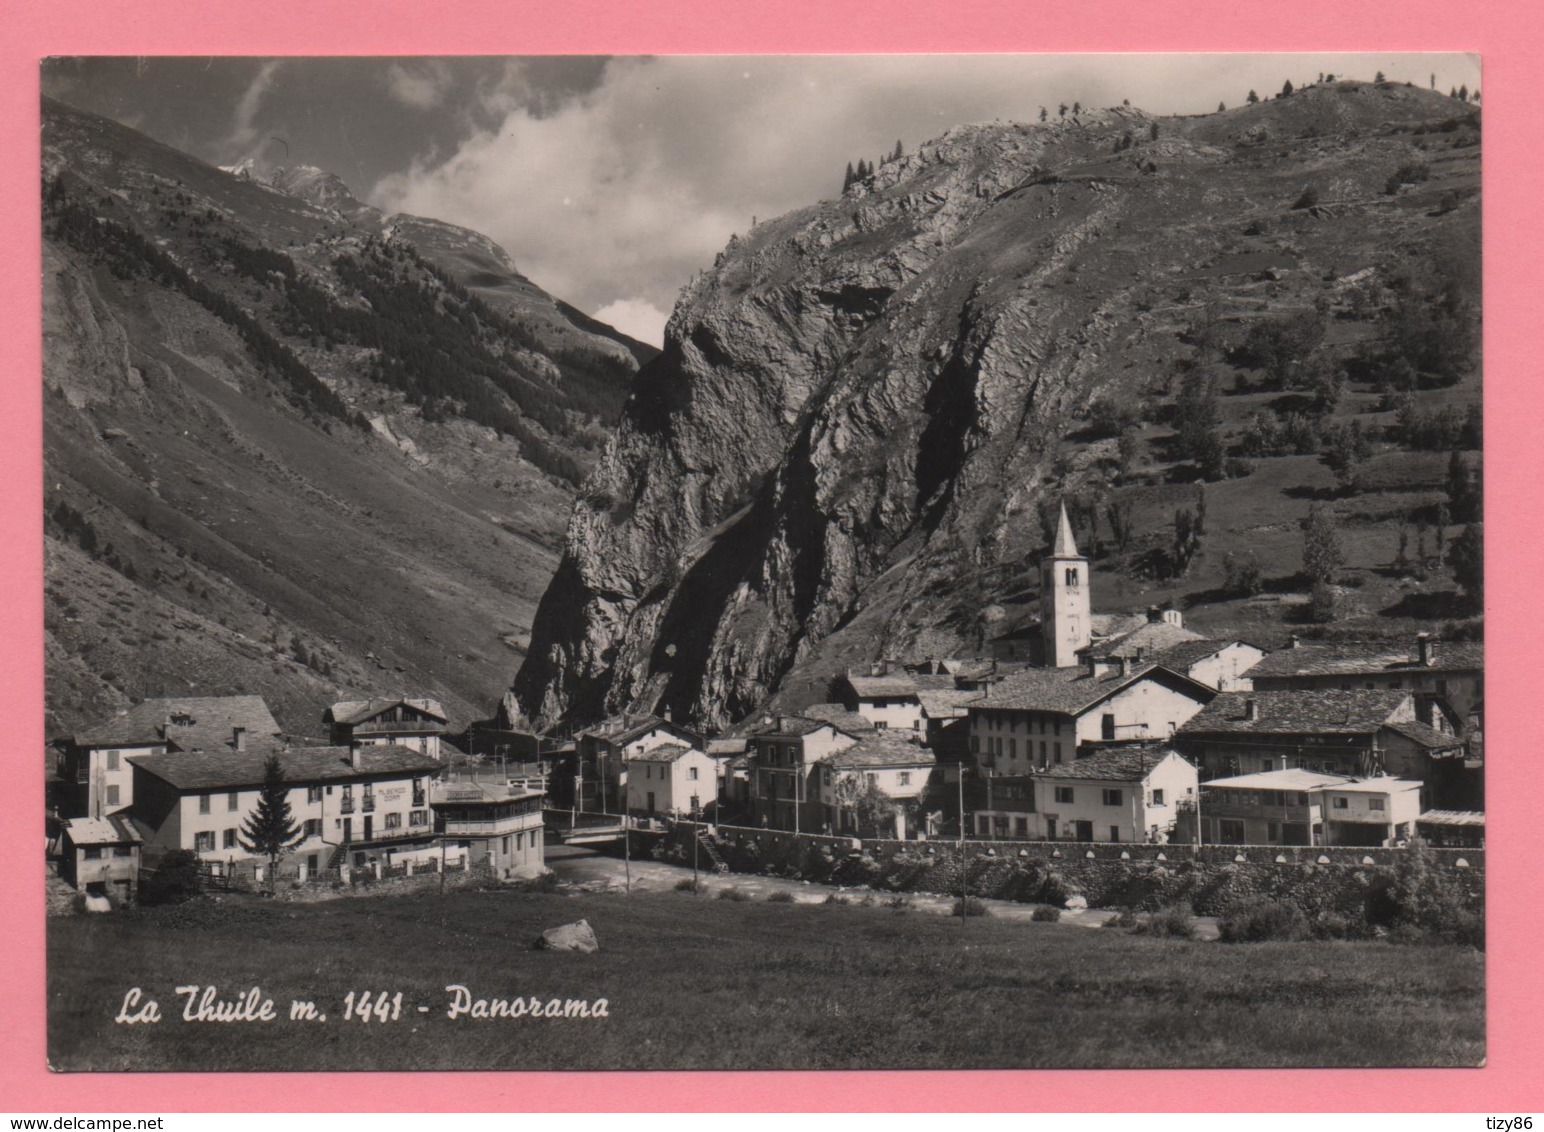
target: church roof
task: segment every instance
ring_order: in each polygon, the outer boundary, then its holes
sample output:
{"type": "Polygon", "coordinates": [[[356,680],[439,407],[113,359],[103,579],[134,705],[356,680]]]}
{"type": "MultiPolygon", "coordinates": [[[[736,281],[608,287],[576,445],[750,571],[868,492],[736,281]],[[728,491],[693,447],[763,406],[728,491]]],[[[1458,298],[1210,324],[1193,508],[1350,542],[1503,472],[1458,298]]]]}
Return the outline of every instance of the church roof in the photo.
{"type": "Polygon", "coordinates": [[[1060,506],[1058,524],[1051,554],[1052,558],[1077,558],[1081,557],[1076,546],[1064,500],[1060,506]]]}

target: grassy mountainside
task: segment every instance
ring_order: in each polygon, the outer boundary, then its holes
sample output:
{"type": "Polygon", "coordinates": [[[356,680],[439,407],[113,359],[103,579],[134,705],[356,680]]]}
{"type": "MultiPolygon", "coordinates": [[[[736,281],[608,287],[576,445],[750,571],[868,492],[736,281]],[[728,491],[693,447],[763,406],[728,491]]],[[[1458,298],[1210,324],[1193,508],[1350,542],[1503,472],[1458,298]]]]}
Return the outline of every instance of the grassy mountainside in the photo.
{"type": "Polygon", "coordinates": [[[580,327],[528,280],[516,299],[490,294],[493,274],[519,278],[507,254],[478,233],[412,218],[380,217],[319,170],[277,179],[277,188],[202,163],[117,124],[49,101],[44,104],[44,396],[49,730],[66,732],[146,694],[262,692],[287,729],[314,734],[331,697],[416,691],[441,697],[459,721],[487,715],[526,639],[536,599],[551,572],[570,502],[616,418],[636,359],[623,336],[580,327]]]}
{"type": "Polygon", "coordinates": [[[532,649],[514,685],[529,712],[575,722],[633,703],[717,721],[821,697],[830,674],[874,657],[964,652],[1033,616],[1046,509],[1066,497],[1095,566],[1096,611],[1175,600],[1200,628],[1278,640],[1290,629],[1397,635],[1469,612],[1447,554],[1475,512],[1479,466],[1479,109],[1405,85],[1337,81],[1213,115],[1160,119],[1123,106],[1043,124],[960,127],[875,171],[840,197],[756,226],[688,287],[669,324],[665,353],[638,374],[619,432],[577,502],[564,557],[539,613],[532,649]],[[1345,557],[1313,609],[1303,565],[1303,523],[1312,505],[1328,508],[1345,557]],[[1176,511],[1204,519],[1200,543],[1175,547],[1176,511]],[[1459,487],[1447,489],[1456,449],[1459,487]]]}

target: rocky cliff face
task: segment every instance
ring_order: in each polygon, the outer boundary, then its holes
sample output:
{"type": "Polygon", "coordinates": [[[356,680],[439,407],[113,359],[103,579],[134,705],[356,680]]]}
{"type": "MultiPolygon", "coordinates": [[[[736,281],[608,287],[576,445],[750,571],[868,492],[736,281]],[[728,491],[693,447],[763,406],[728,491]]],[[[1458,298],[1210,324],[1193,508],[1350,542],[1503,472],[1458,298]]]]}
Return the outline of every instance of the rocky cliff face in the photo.
{"type": "Polygon", "coordinates": [[[669,707],[679,716],[719,724],[751,713],[789,680],[868,657],[978,648],[983,609],[1033,583],[1025,564],[1042,543],[1035,508],[1054,472],[1060,487],[1094,475],[1101,447],[1076,443],[1073,426],[1095,395],[1136,396],[1155,371],[1191,353],[1182,334],[1208,302],[1238,322],[1311,302],[1325,281],[1378,262],[1420,223],[1377,204],[1381,184],[1410,144],[1411,125],[1456,113],[1457,102],[1403,87],[1344,84],[1233,112],[1170,121],[1121,108],[1048,124],[959,127],[880,169],[842,197],[762,224],[729,244],[713,268],[687,286],[669,324],[665,353],[636,377],[620,428],[570,516],[565,555],[537,613],[532,646],[514,688],[532,718],[579,723],[624,706],[669,707]],[[1321,186],[1319,208],[1291,208],[1306,181],[1321,186]],[[1288,265],[1266,278],[1250,256],[1288,265]]]}

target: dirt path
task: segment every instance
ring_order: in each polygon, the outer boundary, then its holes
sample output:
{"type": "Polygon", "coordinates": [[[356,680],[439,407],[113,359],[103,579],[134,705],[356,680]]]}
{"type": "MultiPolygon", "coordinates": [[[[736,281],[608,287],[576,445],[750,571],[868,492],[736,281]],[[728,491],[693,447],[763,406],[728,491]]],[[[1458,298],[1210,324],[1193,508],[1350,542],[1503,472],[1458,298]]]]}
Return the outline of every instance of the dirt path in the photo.
{"type": "MultiPolygon", "coordinates": [[[[561,881],[597,891],[623,891],[630,866],[632,894],[673,891],[678,883],[693,876],[691,867],[635,858],[631,863],[577,847],[548,846],[545,861],[561,881]]],[[[705,859],[697,874],[699,886],[710,897],[725,889],[737,889],[753,900],[763,901],[776,892],[790,892],[795,903],[822,903],[835,893],[856,901],[867,897],[881,903],[898,895],[861,888],[847,888],[755,874],[715,873],[705,859]]],[[[1035,906],[1001,900],[981,899],[987,915],[1001,919],[1026,922],[1031,920],[1035,906]]],[[[904,894],[914,911],[947,916],[952,914],[955,897],[929,893],[904,894]]],[[[1063,910],[1060,923],[1087,928],[1100,928],[1118,913],[1101,909],[1063,910]]],[[[1196,916],[1194,924],[1198,939],[1217,939],[1216,918],[1196,916]]]]}

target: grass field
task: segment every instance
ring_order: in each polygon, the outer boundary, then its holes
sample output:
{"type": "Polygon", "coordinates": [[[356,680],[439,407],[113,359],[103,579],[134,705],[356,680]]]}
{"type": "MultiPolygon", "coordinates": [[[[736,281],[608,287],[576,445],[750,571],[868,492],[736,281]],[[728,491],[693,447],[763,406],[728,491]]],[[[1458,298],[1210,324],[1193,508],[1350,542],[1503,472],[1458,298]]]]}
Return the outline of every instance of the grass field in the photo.
{"type": "Polygon", "coordinates": [[[58,1070],[601,1069],[1476,1065],[1484,1058],[1483,955],[1466,949],[1324,942],[1239,945],[1163,940],[1057,924],[951,919],[877,907],[717,901],[684,893],[564,895],[501,891],[346,900],[302,906],[228,900],[122,915],[51,919],[49,927],[50,1062],[58,1070]],[[447,1018],[447,985],[460,983],[476,998],[607,999],[607,1018],[447,1018]],[[258,985],[279,1013],[272,1022],[186,1023],[177,985],[212,985],[227,999],[258,985]],[[595,928],[602,950],[592,956],[532,950],[540,930],[583,917],[595,928]],[[344,1021],[345,994],[403,991],[400,1021],[344,1021]],[[125,994],[134,985],[161,1004],[159,1024],[114,1024],[125,994]],[[291,999],[314,1000],[326,1022],[289,1021],[291,999]]]}

